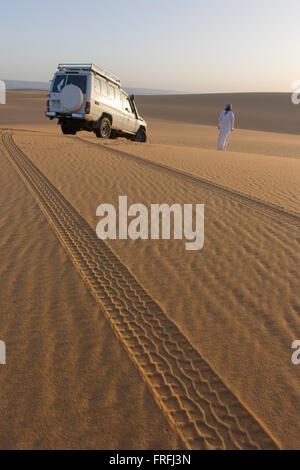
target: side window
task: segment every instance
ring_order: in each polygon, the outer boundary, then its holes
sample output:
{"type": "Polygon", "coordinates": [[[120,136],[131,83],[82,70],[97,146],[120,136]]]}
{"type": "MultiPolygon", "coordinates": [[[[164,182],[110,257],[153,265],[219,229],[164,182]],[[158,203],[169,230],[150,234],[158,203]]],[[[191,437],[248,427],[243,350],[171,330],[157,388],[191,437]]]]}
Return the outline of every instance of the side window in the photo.
{"type": "Polygon", "coordinates": [[[114,87],[113,87],[110,85],[109,84],[108,90],[109,98],[113,100],[115,100],[115,91],[114,87]]]}
{"type": "Polygon", "coordinates": [[[115,91],[115,96],[116,102],[119,106],[120,105],[121,99],[120,92],[117,88],[115,91]]]}
{"type": "Polygon", "coordinates": [[[107,84],[106,80],[102,79],[101,80],[101,92],[103,96],[107,96],[108,95],[107,84]]]}
{"type": "Polygon", "coordinates": [[[99,79],[95,78],[94,81],[94,86],[96,93],[100,94],[101,92],[101,83],[99,79]]]}
{"type": "Polygon", "coordinates": [[[127,97],[123,95],[122,99],[123,101],[123,110],[127,111],[125,112],[129,112],[131,113],[132,111],[130,103],[127,97]]]}

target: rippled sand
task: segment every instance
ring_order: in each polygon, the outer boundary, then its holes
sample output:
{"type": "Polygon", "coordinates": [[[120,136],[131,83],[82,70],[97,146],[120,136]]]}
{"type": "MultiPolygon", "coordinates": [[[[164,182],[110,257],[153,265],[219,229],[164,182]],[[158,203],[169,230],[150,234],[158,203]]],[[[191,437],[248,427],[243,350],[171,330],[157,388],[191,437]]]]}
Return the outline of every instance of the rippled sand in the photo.
{"type": "MultiPolygon", "coordinates": [[[[0,448],[180,448],[184,447],[205,448],[300,448],[297,416],[300,406],[299,369],[291,363],[291,343],[300,336],[299,270],[300,266],[300,162],[298,154],[299,136],[238,128],[231,137],[229,152],[223,153],[215,151],[217,132],[214,126],[151,119],[148,144],[135,144],[122,139],[104,142],[85,132],[73,137],[62,136],[55,123],[38,119],[44,94],[36,92],[27,99],[33,110],[32,121],[19,122],[16,108],[9,109],[7,126],[0,118],[5,137],[1,145],[1,317],[0,338],[7,342],[8,365],[1,370],[0,448]],[[58,227],[59,220],[47,211],[47,202],[37,190],[44,176],[49,180],[49,199],[63,196],[71,206],[71,217],[83,217],[81,253],[88,233],[85,221],[95,233],[97,205],[106,202],[117,206],[119,195],[128,195],[128,203],[205,203],[205,246],[201,252],[187,252],[183,241],[109,241],[107,245],[118,261],[107,261],[107,270],[113,270],[109,286],[103,288],[112,301],[111,308],[102,294],[94,292],[95,283],[104,281],[100,270],[96,281],[85,270],[105,266],[101,253],[86,252],[94,261],[89,262],[83,252],[81,261],[58,227]],[[149,307],[154,316],[149,328],[140,324],[132,329],[126,316],[113,316],[118,304],[114,294],[126,303],[129,315],[149,307]],[[18,152],[20,150],[42,173],[30,183],[15,162],[18,152]],[[143,362],[130,334],[135,332],[148,361],[143,362]],[[178,358],[181,353],[190,365],[186,370],[178,358]],[[169,338],[164,343],[162,327],[169,338]],[[9,146],[8,135],[16,147],[9,146]],[[155,314],[161,325],[155,326],[155,314]],[[122,322],[130,329],[123,331],[122,322]],[[121,272],[125,280],[117,280],[121,272]]],[[[16,94],[14,107],[20,109],[20,95],[16,94]]]]}

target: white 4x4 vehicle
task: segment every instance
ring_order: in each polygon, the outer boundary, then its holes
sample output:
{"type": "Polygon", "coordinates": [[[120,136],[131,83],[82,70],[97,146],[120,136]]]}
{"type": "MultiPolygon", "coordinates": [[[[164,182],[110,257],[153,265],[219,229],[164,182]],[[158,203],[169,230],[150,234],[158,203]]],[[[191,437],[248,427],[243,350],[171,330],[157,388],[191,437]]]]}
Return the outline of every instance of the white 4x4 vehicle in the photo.
{"type": "Polygon", "coordinates": [[[133,95],[129,96],[121,88],[121,84],[118,78],[101,68],[93,64],[59,64],[58,69],[53,78],[48,98],[46,116],[51,119],[57,118],[63,133],[75,135],[79,130],[93,131],[97,137],[108,138],[123,136],[135,141],[146,142],[147,124],[138,114],[133,95]]]}

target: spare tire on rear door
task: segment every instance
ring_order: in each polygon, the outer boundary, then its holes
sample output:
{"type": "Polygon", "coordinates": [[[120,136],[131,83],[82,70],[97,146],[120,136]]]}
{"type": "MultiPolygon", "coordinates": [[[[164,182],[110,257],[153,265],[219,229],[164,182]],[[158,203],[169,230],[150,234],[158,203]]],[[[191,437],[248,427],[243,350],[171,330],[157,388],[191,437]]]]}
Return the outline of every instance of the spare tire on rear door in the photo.
{"type": "Polygon", "coordinates": [[[73,112],[77,111],[81,108],[83,104],[84,98],[83,94],[80,88],[75,85],[71,84],[66,86],[62,89],[60,96],[60,101],[62,106],[69,112],[73,112]]]}

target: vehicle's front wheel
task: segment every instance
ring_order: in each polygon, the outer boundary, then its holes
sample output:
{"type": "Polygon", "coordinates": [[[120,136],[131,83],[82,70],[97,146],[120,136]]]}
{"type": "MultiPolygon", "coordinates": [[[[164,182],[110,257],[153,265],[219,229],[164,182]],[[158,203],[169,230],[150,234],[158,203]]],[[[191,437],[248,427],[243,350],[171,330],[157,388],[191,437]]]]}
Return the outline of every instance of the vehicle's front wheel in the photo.
{"type": "Polygon", "coordinates": [[[139,129],[133,139],[136,142],[146,142],[147,138],[146,131],[143,129],[139,129]]]}
{"type": "Polygon", "coordinates": [[[95,133],[98,138],[102,138],[107,139],[110,137],[111,133],[111,125],[110,120],[106,117],[105,117],[101,120],[99,128],[95,131],[95,133]]]}
{"type": "Polygon", "coordinates": [[[61,129],[63,134],[68,135],[75,135],[77,131],[76,130],[66,126],[67,125],[61,124],[61,129]]]}

